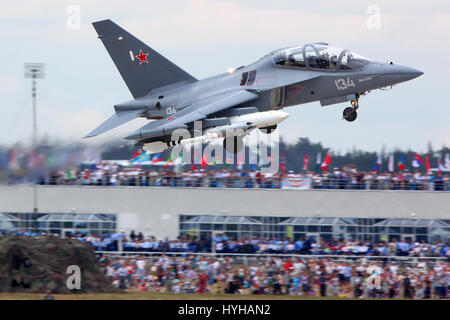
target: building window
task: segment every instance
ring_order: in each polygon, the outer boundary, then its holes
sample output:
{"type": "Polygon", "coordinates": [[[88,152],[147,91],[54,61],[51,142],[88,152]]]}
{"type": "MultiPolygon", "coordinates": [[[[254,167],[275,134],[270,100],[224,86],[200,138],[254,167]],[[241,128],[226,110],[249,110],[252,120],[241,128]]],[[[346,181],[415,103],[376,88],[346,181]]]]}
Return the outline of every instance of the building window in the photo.
{"type": "MultiPolygon", "coordinates": [[[[383,241],[401,240],[404,235],[411,236],[414,241],[438,239],[445,240],[449,239],[450,230],[446,221],[429,219],[388,219],[344,218],[310,217],[240,216],[220,215],[179,215],[179,228],[180,234],[197,234],[201,231],[234,234],[236,239],[240,240],[249,237],[265,237],[292,238],[296,240],[300,237],[310,237],[316,234],[322,238],[340,240],[356,240],[361,241],[368,240],[376,242],[383,241]]],[[[43,217],[42,227],[49,226],[45,224],[43,217]]]]}

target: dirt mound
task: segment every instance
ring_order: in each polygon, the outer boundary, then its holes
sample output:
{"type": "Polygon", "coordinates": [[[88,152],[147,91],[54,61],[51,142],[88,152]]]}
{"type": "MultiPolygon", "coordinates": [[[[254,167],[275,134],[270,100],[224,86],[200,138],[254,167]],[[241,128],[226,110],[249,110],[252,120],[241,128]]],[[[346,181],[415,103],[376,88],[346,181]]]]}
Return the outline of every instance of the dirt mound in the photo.
{"type": "Polygon", "coordinates": [[[0,238],[0,292],[59,293],[107,293],[120,292],[107,279],[103,274],[92,247],[75,239],[62,239],[57,237],[45,236],[34,237],[28,236],[6,236],[0,238]],[[68,283],[75,284],[73,270],[68,273],[68,266],[78,266],[81,274],[79,289],[69,289],[68,283]]]}

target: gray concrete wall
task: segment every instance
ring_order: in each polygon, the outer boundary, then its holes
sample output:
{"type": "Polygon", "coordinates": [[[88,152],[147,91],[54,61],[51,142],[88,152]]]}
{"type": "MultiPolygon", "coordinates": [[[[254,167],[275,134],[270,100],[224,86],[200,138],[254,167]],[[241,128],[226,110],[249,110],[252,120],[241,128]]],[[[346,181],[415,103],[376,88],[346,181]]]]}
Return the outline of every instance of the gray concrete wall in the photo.
{"type": "MultiPolygon", "coordinates": [[[[132,229],[160,237],[166,236],[173,237],[178,236],[178,215],[183,214],[249,215],[288,216],[356,217],[405,218],[423,218],[450,219],[450,192],[404,191],[301,190],[228,189],[141,187],[37,186],[39,212],[46,213],[120,213],[118,225],[128,231],[132,229]]],[[[16,186],[0,186],[0,212],[33,212],[33,192],[31,186],[18,185],[16,186]]]]}

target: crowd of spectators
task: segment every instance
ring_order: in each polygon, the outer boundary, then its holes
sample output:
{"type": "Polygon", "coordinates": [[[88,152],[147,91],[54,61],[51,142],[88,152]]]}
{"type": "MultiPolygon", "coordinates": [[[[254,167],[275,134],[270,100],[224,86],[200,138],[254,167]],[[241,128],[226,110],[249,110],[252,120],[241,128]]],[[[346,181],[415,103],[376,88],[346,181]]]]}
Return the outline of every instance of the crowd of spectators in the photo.
{"type": "Polygon", "coordinates": [[[347,167],[342,170],[335,168],[329,172],[320,172],[306,171],[297,173],[290,171],[284,173],[280,171],[276,173],[255,171],[238,171],[229,169],[211,170],[186,170],[176,173],[172,170],[166,169],[157,170],[153,169],[145,169],[139,166],[128,168],[113,164],[101,162],[92,168],[54,171],[47,176],[41,176],[39,183],[54,185],[70,185],[75,184],[79,185],[104,186],[153,186],[192,187],[263,188],[289,188],[312,189],[354,189],[377,190],[450,190],[450,180],[448,174],[436,173],[424,174],[418,171],[412,172],[405,170],[397,173],[373,171],[369,172],[361,172],[351,167],[347,167]]]}
{"type": "MultiPolygon", "coordinates": [[[[352,298],[404,298],[425,299],[429,298],[442,299],[449,297],[450,281],[450,244],[440,243],[409,243],[405,241],[373,244],[361,242],[321,242],[317,244],[312,241],[302,240],[292,243],[287,240],[271,239],[253,239],[237,241],[220,234],[215,242],[216,246],[224,244],[223,248],[240,242],[240,248],[250,247],[262,254],[249,256],[244,259],[240,256],[232,256],[223,250],[221,255],[197,254],[201,250],[207,251],[206,242],[193,238],[179,238],[173,241],[154,238],[132,233],[128,235],[122,231],[99,238],[78,234],[73,237],[96,246],[104,242],[111,251],[98,253],[99,261],[105,275],[114,286],[122,289],[153,292],[226,294],[289,295],[352,298]],[[147,252],[143,253],[130,252],[118,256],[112,252],[129,241],[137,245],[148,242],[154,246],[147,252]],[[305,252],[312,255],[288,256],[287,253],[297,253],[294,247],[304,248],[308,248],[305,252]],[[314,256],[314,254],[324,254],[329,248],[329,253],[341,256],[314,256]],[[383,258],[387,255],[405,256],[403,259],[383,258]],[[262,253],[282,253],[277,256],[262,253]],[[182,252],[174,256],[169,252],[182,252]],[[187,250],[177,251],[184,246],[187,250]],[[435,259],[444,256],[448,259],[435,259]],[[434,259],[426,259],[431,255],[434,259]]],[[[40,234],[20,230],[17,235],[28,236],[36,236],[40,234]]]]}
{"type": "Polygon", "coordinates": [[[446,257],[450,260],[450,243],[439,241],[428,243],[424,241],[416,242],[409,242],[405,240],[398,241],[394,239],[390,241],[383,241],[375,243],[369,241],[327,240],[322,239],[317,242],[311,239],[300,238],[295,241],[279,238],[262,238],[254,237],[247,239],[236,240],[224,234],[216,234],[214,238],[201,239],[195,236],[183,235],[174,240],[164,239],[158,239],[153,236],[144,237],[141,232],[136,235],[133,231],[128,237],[125,233],[106,234],[101,237],[78,235],[79,240],[92,244],[96,251],[118,251],[120,246],[125,252],[150,252],[197,253],[203,253],[214,252],[218,254],[240,253],[253,254],[294,254],[317,255],[347,255],[370,256],[382,256],[386,257],[393,256],[426,257],[446,257]]]}
{"type": "MultiPolygon", "coordinates": [[[[220,255],[233,254],[267,254],[280,255],[289,254],[312,255],[370,256],[381,257],[397,257],[401,256],[408,257],[446,257],[450,263],[450,243],[443,241],[426,242],[423,240],[419,242],[411,242],[404,240],[381,241],[376,243],[370,241],[352,240],[329,240],[321,239],[317,242],[313,239],[300,238],[294,241],[287,238],[269,238],[255,237],[237,240],[224,234],[216,234],[214,238],[201,239],[196,236],[182,235],[173,240],[167,239],[159,239],[153,236],[145,236],[141,233],[136,234],[133,230],[128,236],[124,231],[111,233],[106,233],[101,236],[85,235],[78,233],[71,236],[71,237],[90,244],[98,252],[114,252],[121,251],[131,253],[135,252],[140,253],[215,253],[220,255]]],[[[16,231],[11,233],[17,235],[33,236],[46,235],[41,233],[26,231],[16,231]]]]}
{"type": "Polygon", "coordinates": [[[107,255],[98,258],[105,274],[115,287],[131,290],[158,292],[187,293],[279,295],[293,295],[350,298],[413,298],[417,299],[438,298],[447,298],[450,284],[450,263],[441,261],[432,264],[420,259],[414,263],[378,262],[368,261],[364,258],[353,261],[341,261],[329,258],[287,258],[275,257],[248,263],[239,263],[229,257],[221,258],[190,255],[180,256],[168,256],[163,254],[156,260],[151,260],[144,256],[115,258],[107,255]]]}

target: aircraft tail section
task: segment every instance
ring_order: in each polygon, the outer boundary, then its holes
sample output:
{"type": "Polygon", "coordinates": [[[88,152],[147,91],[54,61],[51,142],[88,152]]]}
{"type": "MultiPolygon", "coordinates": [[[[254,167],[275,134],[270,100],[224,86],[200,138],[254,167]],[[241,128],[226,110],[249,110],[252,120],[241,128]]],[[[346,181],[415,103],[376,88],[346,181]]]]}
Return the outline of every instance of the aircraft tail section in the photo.
{"type": "Polygon", "coordinates": [[[196,79],[125,30],[110,20],[109,19],[92,23],[94,27],[104,45],[134,98],[142,97],[148,93],[153,89],[182,81],[192,82],[197,80],[196,79]]]}

